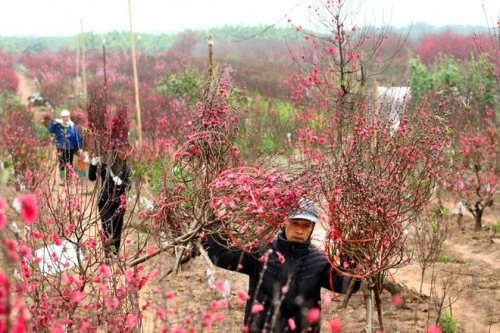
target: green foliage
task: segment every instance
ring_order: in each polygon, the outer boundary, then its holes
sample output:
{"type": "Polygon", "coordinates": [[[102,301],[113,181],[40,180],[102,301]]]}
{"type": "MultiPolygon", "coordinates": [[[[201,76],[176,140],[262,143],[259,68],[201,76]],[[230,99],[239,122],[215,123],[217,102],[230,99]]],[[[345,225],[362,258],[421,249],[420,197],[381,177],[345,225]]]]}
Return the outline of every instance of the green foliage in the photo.
{"type": "Polygon", "coordinates": [[[200,71],[193,67],[187,65],[184,66],[184,70],[177,73],[166,73],[161,81],[160,85],[156,86],[155,92],[162,95],[166,94],[178,98],[182,98],[189,104],[193,104],[197,101],[203,87],[203,82],[205,82],[203,75],[200,71]]]}
{"type": "Polygon", "coordinates": [[[437,263],[438,262],[447,264],[452,262],[452,255],[450,252],[446,251],[442,251],[439,255],[437,259],[437,263]]]}
{"type": "Polygon", "coordinates": [[[412,99],[414,104],[419,104],[420,101],[427,96],[429,92],[433,89],[434,84],[432,75],[424,64],[422,64],[419,58],[409,58],[409,67],[412,73],[410,83],[412,95],[412,99]]]}
{"type": "Polygon", "coordinates": [[[483,59],[479,60],[472,59],[469,63],[470,70],[466,80],[467,89],[469,93],[475,95],[475,99],[477,103],[477,107],[481,110],[485,110],[485,106],[489,106],[491,108],[495,108],[497,103],[496,98],[496,91],[497,85],[495,75],[490,69],[492,67],[488,62],[483,59]]]}
{"type": "MultiPolygon", "coordinates": [[[[217,40],[232,41],[253,38],[257,38],[282,41],[297,40],[302,40],[302,34],[298,34],[293,27],[244,26],[240,26],[225,25],[225,26],[212,28],[210,31],[204,30],[187,30],[177,33],[152,33],[134,32],[135,39],[134,40],[137,50],[148,53],[171,49],[180,34],[187,33],[202,36],[197,40],[200,42],[205,40],[209,33],[214,35],[217,40]]],[[[15,53],[30,52],[34,53],[38,52],[53,51],[57,51],[63,48],[67,48],[75,51],[79,43],[79,35],[74,36],[30,37],[0,37],[0,49],[15,53]]],[[[107,48],[125,51],[130,51],[131,47],[129,31],[118,31],[114,30],[104,34],[98,34],[94,32],[85,32],[85,48],[88,50],[102,50],[104,40],[107,48]]]]}
{"type": "Polygon", "coordinates": [[[433,75],[434,88],[438,90],[444,90],[448,94],[450,94],[452,90],[448,89],[453,87],[459,90],[456,91],[463,91],[465,83],[464,71],[462,67],[461,62],[445,55],[441,55],[439,63],[434,67],[432,77],[433,75]]]}
{"type": "Polygon", "coordinates": [[[449,314],[445,313],[443,317],[439,319],[439,321],[438,325],[441,329],[443,333],[455,333],[457,327],[456,326],[456,322],[454,318],[449,314]]]}
{"type": "Polygon", "coordinates": [[[491,228],[492,232],[496,234],[500,232],[500,221],[496,221],[498,222],[493,222],[491,226],[491,228]]]}
{"type": "Polygon", "coordinates": [[[4,116],[8,114],[7,113],[15,110],[19,110],[21,107],[21,102],[17,97],[15,93],[6,91],[0,93],[0,121],[2,121],[4,116]]]}
{"type": "Polygon", "coordinates": [[[257,95],[254,99],[247,99],[248,106],[247,107],[251,112],[242,124],[239,138],[237,138],[235,144],[239,147],[241,155],[245,158],[254,157],[266,152],[288,149],[288,133],[294,133],[295,125],[294,108],[292,104],[284,101],[276,101],[272,102],[257,95]]]}

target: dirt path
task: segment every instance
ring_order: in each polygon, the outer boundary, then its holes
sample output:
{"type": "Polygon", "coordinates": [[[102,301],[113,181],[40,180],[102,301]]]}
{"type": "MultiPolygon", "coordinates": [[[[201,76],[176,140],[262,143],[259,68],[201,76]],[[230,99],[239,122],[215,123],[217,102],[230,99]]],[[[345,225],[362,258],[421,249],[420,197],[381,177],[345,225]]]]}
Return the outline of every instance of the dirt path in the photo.
{"type": "Polygon", "coordinates": [[[36,87],[33,81],[25,77],[25,75],[19,72],[17,72],[17,73],[19,80],[19,86],[17,94],[17,96],[22,102],[26,102],[26,99],[31,95],[37,91],[36,87]]]}

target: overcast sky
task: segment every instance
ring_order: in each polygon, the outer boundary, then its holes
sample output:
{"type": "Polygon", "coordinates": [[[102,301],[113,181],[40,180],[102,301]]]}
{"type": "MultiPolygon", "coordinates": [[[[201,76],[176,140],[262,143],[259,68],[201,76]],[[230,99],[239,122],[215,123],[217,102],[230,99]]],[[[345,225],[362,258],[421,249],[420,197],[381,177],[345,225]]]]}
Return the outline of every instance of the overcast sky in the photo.
{"type": "MultiPolygon", "coordinates": [[[[155,33],[176,32],[186,29],[207,29],[225,24],[234,25],[244,25],[273,24],[278,22],[285,27],[288,18],[297,25],[308,26],[308,6],[315,0],[130,0],[132,8],[133,28],[135,32],[151,32],[155,33]]],[[[85,31],[92,31],[96,33],[104,33],[115,30],[129,30],[129,21],[128,0],[0,0],[0,36],[65,36],[79,34],[82,19],[85,31]]],[[[378,24],[382,23],[383,16],[387,22],[392,11],[390,23],[395,26],[406,26],[413,22],[425,22],[439,26],[451,24],[474,25],[486,25],[486,17],[495,23],[500,13],[500,0],[362,0],[362,12],[357,16],[360,20],[365,19],[378,24]],[[486,7],[487,16],[485,16],[482,4],[486,7]]],[[[357,2],[361,0],[341,0],[357,2]]]]}

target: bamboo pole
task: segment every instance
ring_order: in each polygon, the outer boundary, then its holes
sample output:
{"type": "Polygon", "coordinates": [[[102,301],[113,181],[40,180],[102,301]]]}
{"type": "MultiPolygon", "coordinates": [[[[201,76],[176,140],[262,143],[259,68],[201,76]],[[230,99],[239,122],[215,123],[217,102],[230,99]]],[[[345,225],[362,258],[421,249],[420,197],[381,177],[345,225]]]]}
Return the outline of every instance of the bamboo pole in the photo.
{"type": "Polygon", "coordinates": [[[209,58],[209,77],[211,80],[213,73],[213,43],[214,45],[213,35],[211,34],[209,34],[208,39],[209,58]]]}
{"type": "Polygon", "coordinates": [[[75,87],[75,92],[74,90],[75,98],[79,98],[80,88],[80,80],[81,82],[80,73],[80,40],[78,40],[77,45],[77,49],[76,68],[75,87]]]}
{"type": "Polygon", "coordinates": [[[103,80],[104,92],[105,104],[107,108],[107,83],[106,64],[106,48],[105,50],[106,41],[104,40],[102,41],[103,57],[103,73],[104,75],[103,80]]]}
{"type": "Polygon", "coordinates": [[[82,72],[83,84],[83,88],[85,99],[87,98],[87,85],[86,70],[85,51],[85,41],[83,25],[83,20],[81,20],[81,33],[80,37],[82,58],[82,72]]]}
{"type": "Polygon", "coordinates": [[[139,145],[142,145],[142,128],[141,113],[139,95],[139,90],[137,72],[135,46],[133,30],[132,17],[131,1],[128,0],[129,9],[130,29],[131,48],[132,56],[132,60],[134,80],[135,96],[137,119],[137,125],[138,141],[139,145]]]}

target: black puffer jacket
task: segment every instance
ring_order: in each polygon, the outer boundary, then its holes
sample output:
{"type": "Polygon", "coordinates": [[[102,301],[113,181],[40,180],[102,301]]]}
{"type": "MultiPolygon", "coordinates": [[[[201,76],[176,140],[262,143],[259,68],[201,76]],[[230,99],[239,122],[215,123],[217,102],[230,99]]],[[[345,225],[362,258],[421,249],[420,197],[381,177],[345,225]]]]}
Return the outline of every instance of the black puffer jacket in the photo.
{"type": "MultiPolygon", "coordinates": [[[[309,308],[321,308],[321,300],[320,291],[322,287],[338,293],[346,293],[350,278],[337,274],[323,254],[313,247],[310,242],[299,243],[288,241],[285,237],[284,232],[280,232],[277,238],[272,244],[264,246],[252,255],[236,248],[228,249],[222,245],[227,242],[219,236],[209,237],[207,251],[214,264],[220,267],[249,275],[249,294],[250,298],[247,302],[245,312],[245,323],[251,332],[314,332],[320,332],[320,325],[310,325],[306,318],[309,308]],[[263,305],[264,310],[252,315],[252,307],[255,303],[263,305]],[[296,326],[296,330],[291,330],[289,326],[289,319],[293,319],[296,326]],[[284,257],[285,261],[280,263],[278,252],[284,257]],[[268,252],[268,261],[260,259],[268,252]],[[287,291],[282,288],[288,285],[287,291]]],[[[359,289],[360,283],[355,284],[355,292],[359,289]]]]}
{"type": "MultiPolygon", "coordinates": [[[[129,165],[124,161],[120,173],[116,175],[123,181],[119,186],[113,181],[112,176],[108,171],[109,169],[106,163],[102,163],[100,166],[100,174],[102,183],[99,195],[99,202],[98,206],[102,208],[106,205],[119,205],[121,195],[122,195],[131,188],[131,183],[132,171],[129,165]]],[[[97,174],[98,166],[90,164],[89,169],[88,177],[90,181],[95,181],[97,178],[97,174]]]]}

